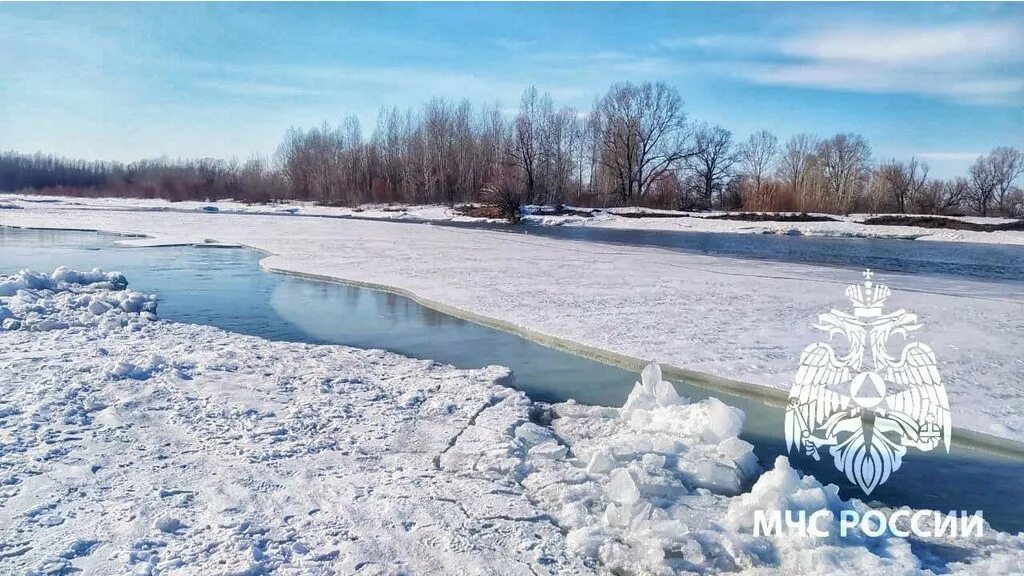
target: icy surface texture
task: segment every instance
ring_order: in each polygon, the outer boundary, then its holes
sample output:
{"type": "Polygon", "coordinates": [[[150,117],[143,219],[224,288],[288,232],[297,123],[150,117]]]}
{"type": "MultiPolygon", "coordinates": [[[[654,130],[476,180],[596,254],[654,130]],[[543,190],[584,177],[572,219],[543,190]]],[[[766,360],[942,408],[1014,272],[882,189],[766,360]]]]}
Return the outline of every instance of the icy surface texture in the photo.
{"type": "Polygon", "coordinates": [[[72,327],[97,326],[104,330],[135,329],[156,319],[157,297],[127,289],[128,282],[124,275],[117,272],[105,273],[99,269],[86,272],[72,270],[66,267],[60,267],[48,275],[26,269],[9,276],[0,276],[0,327],[4,330],[23,330],[42,331],[72,327]]]}
{"type": "Polygon", "coordinates": [[[864,503],[840,501],[834,489],[793,471],[784,457],[763,474],[747,443],[739,439],[743,414],[715,400],[690,403],[662,379],[657,364],[647,367],[623,408],[537,404],[511,388],[507,368],[463,370],[380,351],[267,341],[207,327],[149,320],[151,298],[128,297],[122,276],[60,270],[51,276],[24,273],[2,280],[14,289],[3,301],[47,300],[42,309],[68,326],[0,331],[0,574],[66,574],[79,569],[88,574],[573,574],[774,573],[918,574],[930,568],[957,573],[1008,573],[1024,563],[1024,538],[987,530],[983,539],[912,543],[896,537],[810,539],[792,532],[755,537],[752,529],[755,510],[865,510],[864,503]],[[123,317],[125,322],[84,321],[85,315],[123,317]],[[88,310],[95,301],[112,305],[100,315],[88,310]]]}
{"type": "Polygon", "coordinates": [[[566,403],[553,406],[552,438],[530,423],[517,428],[516,435],[529,448],[528,471],[524,484],[531,499],[543,506],[566,532],[566,545],[593,565],[616,574],[740,573],[841,574],[922,574],[932,570],[971,573],[997,573],[1024,558],[1024,539],[987,530],[984,538],[915,542],[889,535],[871,538],[854,528],[842,539],[837,521],[842,510],[868,511],[861,501],[841,501],[834,485],[822,486],[817,480],[793,470],[784,456],[777,459],[772,470],[762,473],[749,444],[737,437],[743,425],[743,413],[713,398],[693,404],[678,396],[670,384],[662,380],[657,363],[645,368],[623,408],[617,409],[566,403]],[[788,529],[779,534],[754,536],[755,511],[830,511],[829,537],[818,540],[788,529]],[[549,458],[546,454],[567,452],[568,458],[549,458]],[[951,547],[959,553],[949,556],[951,547]]]}
{"type": "MultiPolygon", "coordinates": [[[[860,269],[682,252],[659,248],[571,241],[520,234],[435,226],[412,226],[362,220],[291,217],[279,211],[295,208],[302,214],[335,214],[351,209],[302,205],[249,206],[218,201],[220,213],[214,216],[201,211],[205,203],[173,203],[152,200],[55,198],[45,203],[16,199],[25,209],[0,211],[0,225],[93,229],[146,236],[119,241],[133,245],[208,244],[210,239],[222,244],[250,246],[270,254],[260,263],[267,268],[393,287],[456,308],[572,342],[638,358],[656,357],[666,363],[758,386],[789,390],[802,349],[822,336],[813,326],[819,314],[846,303],[843,287],[860,281],[860,269]]],[[[1024,285],[1019,282],[990,282],[936,274],[887,274],[876,279],[893,287],[891,307],[911,310],[926,326],[916,336],[933,348],[940,365],[957,426],[1024,443],[1024,368],[1019,351],[1024,349],[1024,285]]],[[[699,218],[615,218],[631,227],[666,227],[680,230],[761,233],[773,224],[699,218]]],[[[959,241],[964,233],[984,242],[1024,244],[1024,232],[965,232],[953,230],[917,229],[931,239],[949,233],[959,241]]],[[[936,263],[963,264],[966,256],[960,244],[942,244],[936,263]]],[[[391,218],[429,214],[417,210],[379,212],[391,218]]],[[[851,226],[847,222],[783,223],[787,226],[827,226],[851,226]]],[[[1011,270],[1019,256],[1001,248],[1011,270]]],[[[901,227],[877,226],[881,230],[902,234],[901,227]]],[[[739,243],[757,243],[752,235],[739,243]]],[[[437,206],[434,215],[451,211],[437,206]]],[[[589,226],[602,218],[588,218],[589,226]]]]}

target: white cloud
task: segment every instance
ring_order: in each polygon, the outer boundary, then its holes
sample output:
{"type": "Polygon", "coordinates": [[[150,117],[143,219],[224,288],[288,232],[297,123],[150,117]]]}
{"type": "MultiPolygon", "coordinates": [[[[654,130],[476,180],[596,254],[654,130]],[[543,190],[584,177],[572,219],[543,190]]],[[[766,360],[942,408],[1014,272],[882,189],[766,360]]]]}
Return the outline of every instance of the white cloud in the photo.
{"type": "Polygon", "coordinates": [[[860,63],[850,63],[842,64],[814,62],[810,63],[750,64],[739,66],[740,74],[758,83],[772,85],[780,85],[874,93],[902,93],[929,96],[974,104],[1006,104],[1019,101],[1024,94],[1024,77],[1001,77],[997,74],[971,71],[909,69],[901,67],[872,66],[860,63]]]}
{"type": "Polygon", "coordinates": [[[923,67],[944,69],[974,65],[984,65],[989,61],[1020,57],[1024,44],[1021,27],[1010,24],[966,24],[925,27],[921,26],[857,26],[834,28],[801,35],[782,41],[782,53],[815,61],[841,64],[869,64],[886,67],[923,67]]]}
{"type": "Polygon", "coordinates": [[[761,84],[851,91],[855,92],[916,94],[971,104],[1010,104],[1024,101],[1024,24],[972,22],[953,25],[931,25],[855,24],[827,27],[770,38],[762,36],[710,36],[693,38],[684,43],[677,40],[660,45],[681,48],[686,46],[715,50],[732,73],[761,84]]]}

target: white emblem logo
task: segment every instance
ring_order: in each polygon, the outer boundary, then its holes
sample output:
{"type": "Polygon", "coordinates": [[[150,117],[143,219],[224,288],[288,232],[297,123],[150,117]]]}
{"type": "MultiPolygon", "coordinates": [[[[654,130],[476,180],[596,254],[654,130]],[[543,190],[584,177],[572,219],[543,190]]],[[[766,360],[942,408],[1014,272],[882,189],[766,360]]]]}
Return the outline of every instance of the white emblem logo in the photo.
{"type": "Polygon", "coordinates": [[[885,346],[890,336],[899,334],[906,338],[909,332],[920,329],[916,315],[902,309],[886,314],[882,313],[883,303],[890,293],[888,286],[872,284],[871,271],[866,270],[864,284],[848,286],[846,293],[853,305],[853,315],[834,309],[820,316],[815,327],[828,333],[830,341],[836,334],[844,336],[849,345],[848,352],[840,357],[828,343],[816,342],[802,351],[794,385],[791,390],[785,417],[785,431],[788,450],[797,449],[819,461],[819,449],[828,446],[836,467],[868,495],[899,469],[908,446],[928,452],[942,444],[948,453],[951,429],[949,404],[932,349],[919,341],[907,344],[897,358],[889,354],[885,346]],[[872,364],[871,368],[864,366],[865,346],[869,347],[872,364]]]}

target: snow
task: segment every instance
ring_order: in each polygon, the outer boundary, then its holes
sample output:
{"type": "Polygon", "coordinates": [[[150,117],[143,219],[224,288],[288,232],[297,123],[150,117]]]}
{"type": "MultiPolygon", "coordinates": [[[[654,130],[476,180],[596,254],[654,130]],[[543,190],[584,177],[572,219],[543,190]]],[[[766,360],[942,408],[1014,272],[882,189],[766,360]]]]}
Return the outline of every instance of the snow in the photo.
{"type": "MultiPolygon", "coordinates": [[[[261,264],[268,269],[309,274],[396,289],[451,312],[476,314],[543,337],[556,337],[570,347],[581,345],[638,359],[658,358],[664,363],[767,389],[789,391],[801,349],[822,337],[813,327],[818,315],[832,308],[847,309],[844,287],[862,281],[859,271],[832,267],[702,255],[652,248],[577,242],[532,236],[424,225],[400,225],[384,222],[270,216],[255,214],[215,214],[78,209],[46,203],[28,203],[25,209],[0,212],[0,225],[83,228],[150,236],[122,241],[133,246],[216,241],[249,246],[270,254],[261,264]]],[[[892,287],[887,309],[904,308],[918,315],[924,326],[915,336],[934,348],[951,402],[953,426],[1024,442],[1024,294],[1020,284],[882,273],[875,279],[892,287]]]]}
{"type": "MultiPolygon", "coordinates": [[[[212,328],[150,320],[154,310],[123,311],[124,323],[85,322],[50,331],[14,330],[0,332],[0,573],[61,574],[77,570],[100,574],[300,574],[367,573],[570,574],[773,573],[919,574],[930,566],[956,573],[994,573],[1024,563],[1024,537],[985,530],[985,536],[955,541],[959,559],[942,567],[927,548],[946,549],[955,542],[911,542],[894,536],[809,539],[797,533],[753,536],[753,510],[867,509],[863,502],[839,500],[835,489],[798,474],[782,457],[763,475],[747,443],[736,437],[744,415],[714,400],[692,403],[670,392],[656,364],[646,367],[623,409],[564,403],[547,407],[508,387],[510,374],[502,367],[463,370],[380,351],[268,341],[212,328]]],[[[127,287],[103,274],[66,271],[49,276],[97,280],[20,290],[13,298],[51,299],[57,318],[80,318],[83,312],[66,294],[85,294],[97,301],[118,301],[127,287]]]]}
{"type": "MultiPolygon", "coordinates": [[[[988,232],[936,229],[913,226],[889,226],[862,224],[868,218],[890,214],[855,214],[845,215],[811,214],[833,219],[829,221],[803,222],[758,222],[712,218],[725,212],[705,212],[694,214],[668,210],[625,208],[611,208],[595,213],[593,217],[541,215],[528,215],[523,219],[528,222],[542,225],[571,226],[656,231],[676,231],[718,233],[792,235],[861,238],[885,238],[927,241],[984,243],[1014,245],[1024,245],[1024,231],[1000,231],[988,232]],[[659,214],[657,217],[627,217],[622,214],[636,214],[638,209],[647,214],[659,214]]],[[[970,217],[948,217],[969,222],[989,224],[1013,222],[1015,219],[970,217]]]]}
{"type": "MultiPolygon", "coordinates": [[[[207,327],[151,321],[141,311],[123,312],[125,323],[80,322],[45,332],[23,329],[0,334],[0,573],[66,573],[71,566],[93,573],[255,574],[276,571],[282,573],[439,573],[456,564],[476,573],[500,565],[505,573],[532,574],[531,569],[586,573],[582,560],[564,553],[560,531],[527,499],[509,471],[523,466],[526,456],[511,431],[527,420],[530,404],[522,394],[500,385],[509,375],[502,367],[465,371],[372,350],[268,342],[207,327]],[[493,461],[482,462],[481,442],[496,455],[493,461]],[[489,467],[507,463],[499,474],[489,467]],[[466,458],[455,456],[470,445],[466,458]]],[[[85,313],[71,295],[107,302],[120,301],[125,290],[100,283],[23,289],[9,298],[51,300],[50,314],[75,320],[85,313]]]]}
{"type": "MultiPolygon", "coordinates": [[[[891,214],[814,215],[827,216],[835,221],[807,222],[756,222],[708,218],[725,212],[706,212],[694,213],[671,210],[630,207],[595,209],[564,206],[569,210],[592,211],[593,216],[542,214],[542,206],[525,206],[523,221],[529,224],[552,226],[585,226],[589,227],[655,231],[680,231],[714,233],[794,235],[860,238],[883,238],[946,242],[958,242],[1024,245],[1024,231],[1000,231],[988,232],[936,229],[910,226],[863,225],[865,219],[891,214]],[[639,213],[659,215],[655,217],[629,217],[623,215],[639,213]]],[[[248,204],[231,200],[212,202],[185,201],[175,202],[158,199],[82,198],[8,195],[0,198],[0,208],[23,208],[25,204],[46,204],[49,208],[192,212],[283,216],[294,215],[351,218],[380,221],[468,222],[503,222],[499,220],[462,216],[448,206],[433,205],[366,204],[355,208],[322,206],[310,202],[288,201],[271,204],[248,204]]],[[[1012,222],[1016,220],[993,217],[948,217],[969,222],[991,224],[1012,222]]]]}
{"type": "Polygon", "coordinates": [[[325,206],[305,201],[284,201],[267,204],[249,204],[229,199],[212,202],[186,201],[174,202],[162,199],[88,198],[74,198],[58,196],[30,195],[0,195],[0,208],[21,209],[26,204],[45,204],[53,208],[121,210],[156,212],[200,212],[211,213],[289,216],[295,215],[392,221],[497,222],[502,220],[462,216],[449,207],[441,205],[369,204],[356,207],[325,206]]]}

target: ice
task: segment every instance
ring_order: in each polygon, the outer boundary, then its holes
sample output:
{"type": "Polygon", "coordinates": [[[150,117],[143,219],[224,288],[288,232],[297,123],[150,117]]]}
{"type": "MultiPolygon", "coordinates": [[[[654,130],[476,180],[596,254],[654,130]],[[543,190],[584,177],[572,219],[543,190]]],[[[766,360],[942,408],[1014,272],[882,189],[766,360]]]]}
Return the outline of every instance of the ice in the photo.
{"type": "Polygon", "coordinates": [[[165,516],[158,519],[154,524],[155,527],[158,531],[171,534],[175,534],[181,532],[186,528],[179,519],[171,516],[165,516]]]}
{"type": "MultiPolygon", "coordinates": [[[[120,241],[132,245],[201,244],[210,238],[224,244],[250,246],[269,254],[260,265],[269,270],[315,274],[347,281],[387,286],[467,315],[477,315],[572,347],[582,345],[635,359],[657,357],[666,364],[731,380],[758,393],[788,391],[801,349],[822,336],[811,327],[821,312],[848,305],[842,288],[861,280],[860,270],[736,257],[725,258],[653,248],[570,241],[519,234],[434,226],[399,225],[376,221],[299,218],[278,211],[292,206],[307,215],[361,215],[385,219],[429,218],[456,219],[446,207],[405,207],[400,211],[370,208],[356,214],[350,209],[314,206],[307,203],[267,206],[218,201],[219,215],[200,213],[205,202],[172,203],[152,200],[76,199],[78,204],[25,202],[23,210],[0,211],[0,225],[94,229],[149,236],[120,241]]],[[[956,427],[1024,442],[1024,408],[1005,399],[1024,394],[1024,365],[1017,360],[1024,343],[1024,293],[1018,283],[980,281],[934,275],[882,274],[875,277],[893,288],[892,307],[909,309],[926,325],[916,336],[932,347],[940,363],[956,427]]],[[[926,235],[921,239],[1024,244],[1024,232],[987,232],[861,226],[853,215],[834,222],[786,223],[785,229],[799,228],[804,234],[926,235]]],[[[589,225],[743,233],[771,232],[778,223],[680,218],[629,218],[607,214],[587,220],[589,225]]],[[[948,244],[954,260],[960,247],[948,244]]]]}
{"type": "MultiPolygon", "coordinates": [[[[708,507],[722,501],[722,495],[738,493],[740,484],[759,472],[749,444],[732,436],[719,447],[704,443],[702,431],[711,425],[715,406],[709,401],[685,405],[675,394],[666,393],[671,384],[662,380],[658,364],[652,363],[645,368],[626,405],[618,411],[567,403],[551,407],[556,416],[552,424],[556,436],[565,441],[576,462],[567,462],[560,482],[550,482],[557,475],[550,466],[536,465],[536,471],[526,477],[524,484],[530,489],[536,481],[536,498],[554,511],[559,524],[568,529],[567,544],[575,550],[606,565],[611,570],[630,574],[657,573],[685,568],[677,559],[677,549],[684,549],[691,560],[702,556],[700,543],[688,540],[693,520],[710,527],[712,518],[679,513],[699,502],[708,507]],[[581,465],[587,474],[582,482],[575,472],[581,465]]],[[[717,412],[728,415],[725,425],[718,421],[717,428],[722,434],[734,429],[733,412],[717,412]]]]}
{"type": "Polygon", "coordinates": [[[41,331],[58,330],[74,326],[98,326],[108,330],[135,329],[156,319],[157,302],[155,296],[128,290],[126,276],[117,272],[106,273],[99,269],[83,272],[59,266],[52,274],[48,275],[29,270],[22,270],[11,276],[0,276],[0,323],[4,330],[30,330],[41,331]]]}
{"type": "Polygon", "coordinates": [[[518,426],[515,430],[515,437],[528,446],[534,446],[546,443],[553,440],[553,435],[550,429],[532,422],[527,422],[518,426]]]}
{"type": "Polygon", "coordinates": [[[716,398],[709,398],[708,405],[707,423],[702,435],[704,440],[710,443],[718,443],[738,435],[742,429],[743,423],[743,411],[726,405],[716,398]]]}
{"type": "Polygon", "coordinates": [[[167,362],[165,358],[158,354],[154,354],[142,360],[137,364],[126,360],[115,360],[104,370],[104,374],[109,378],[114,379],[123,379],[146,380],[155,373],[167,367],[167,362]]]}
{"type": "Polygon", "coordinates": [[[638,488],[627,470],[623,468],[618,468],[611,473],[609,477],[609,482],[606,490],[609,499],[625,507],[629,507],[639,501],[640,495],[638,488]]]}
{"type": "Polygon", "coordinates": [[[268,341],[201,326],[155,321],[156,298],[132,292],[116,277],[62,271],[58,276],[23,272],[0,281],[16,288],[0,301],[15,329],[0,333],[0,505],[13,542],[1,541],[0,573],[71,572],[80,564],[98,573],[328,573],[383,572],[438,573],[457,565],[469,572],[662,574],[729,572],[752,573],[1002,573],[1024,564],[1024,536],[987,531],[983,538],[912,543],[895,535],[810,538],[792,531],[772,536],[753,536],[755,510],[828,510],[833,522],[843,510],[867,510],[866,503],[839,499],[836,488],[800,474],[782,457],[763,473],[748,443],[740,439],[744,415],[713,398],[691,403],[679,397],[656,364],[646,366],[623,408],[589,406],[571,401],[546,407],[501,384],[510,382],[507,368],[464,370],[378,351],[268,341]],[[957,551],[952,562],[928,551],[927,547],[957,551]]]}
{"type": "MultiPolygon", "coordinates": [[[[553,431],[569,448],[564,467],[534,462],[533,471],[523,481],[532,497],[552,512],[561,527],[567,529],[566,545],[572,550],[601,564],[609,572],[627,574],[662,574],[716,571],[860,574],[869,569],[881,573],[921,573],[923,565],[906,540],[894,537],[870,538],[858,533],[840,542],[835,521],[843,509],[868,510],[862,502],[840,500],[836,486],[826,486],[793,470],[785,457],[774,462],[774,468],[763,475],[749,444],[736,436],[742,429],[743,413],[713,398],[692,404],[663,403],[656,392],[664,389],[656,364],[645,368],[625,407],[617,411],[571,403],[553,405],[553,431]],[[793,533],[753,537],[754,510],[804,510],[810,512],[821,509],[832,512],[834,538],[817,542],[793,533]],[[757,478],[749,492],[742,493],[742,485],[757,478]]],[[[986,543],[980,547],[986,550],[1012,549],[1019,559],[1024,539],[1016,536],[1013,545],[986,543]]],[[[979,554],[966,568],[970,572],[991,561],[979,554]]],[[[1004,565],[1006,559],[991,560],[994,566],[1004,565]]]]}
{"type": "Polygon", "coordinates": [[[52,286],[59,289],[65,286],[78,285],[82,286],[91,285],[95,288],[102,288],[112,290],[123,290],[127,285],[127,280],[125,276],[118,272],[104,273],[101,269],[95,268],[88,272],[76,271],[61,265],[50,276],[52,286]]]}
{"type": "MultiPolygon", "coordinates": [[[[75,324],[45,332],[25,330],[0,333],[0,509],[6,527],[0,534],[0,573],[280,573],[438,573],[459,565],[471,570],[530,575],[548,572],[587,573],[591,570],[565,547],[562,533],[526,495],[519,481],[534,462],[563,462],[569,454],[550,429],[528,421],[533,405],[520,393],[498,384],[509,380],[509,370],[497,367],[466,371],[382,352],[268,341],[195,325],[148,321],[120,306],[122,290],[67,283],[64,287],[21,288],[13,310],[30,305],[75,324]],[[102,321],[82,321],[80,316],[123,319],[130,328],[109,329],[102,321]],[[9,555],[9,535],[24,543],[9,555]],[[111,304],[95,317],[97,300],[111,304]]],[[[62,272],[63,280],[98,280],[62,272]]]]}
{"type": "Polygon", "coordinates": [[[565,458],[569,449],[565,446],[553,441],[549,441],[532,447],[528,451],[528,455],[533,458],[561,459],[565,458]]]}
{"type": "Polygon", "coordinates": [[[42,289],[51,286],[50,280],[47,276],[28,270],[22,270],[15,275],[0,278],[0,296],[5,296],[9,297],[15,295],[19,290],[26,289],[42,289]]]}

